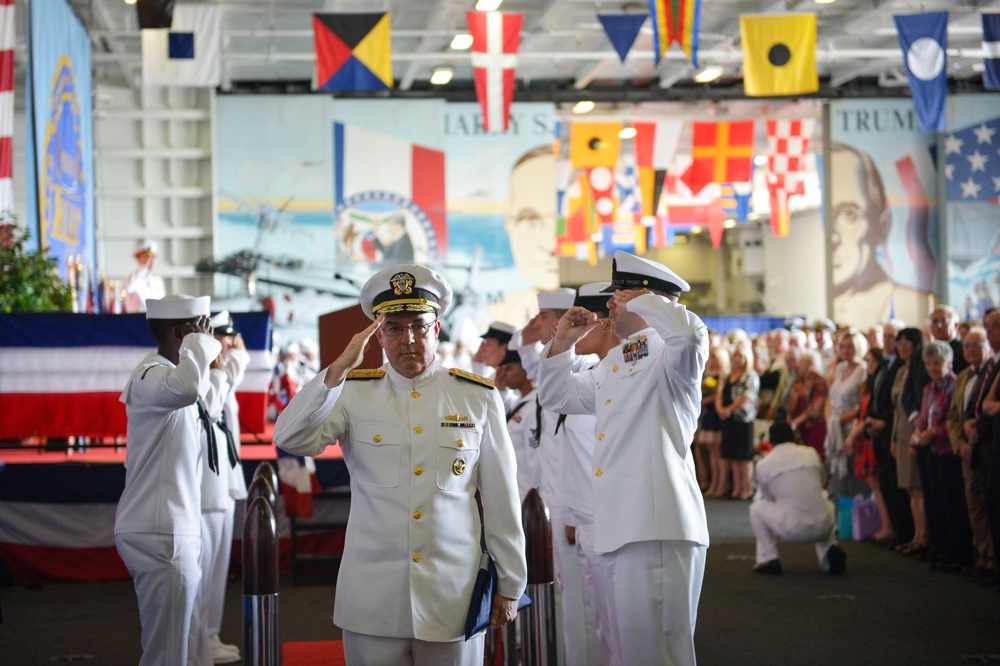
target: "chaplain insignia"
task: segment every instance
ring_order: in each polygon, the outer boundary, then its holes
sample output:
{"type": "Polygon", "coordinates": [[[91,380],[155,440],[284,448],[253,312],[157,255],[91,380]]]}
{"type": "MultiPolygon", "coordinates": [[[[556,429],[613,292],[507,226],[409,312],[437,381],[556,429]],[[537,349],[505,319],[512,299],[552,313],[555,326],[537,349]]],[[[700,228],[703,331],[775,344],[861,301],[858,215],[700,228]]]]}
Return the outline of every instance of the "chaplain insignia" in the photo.
{"type": "Polygon", "coordinates": [[[467,464],[465,460],[461,458],[457,458],[453,463],[453,471],[455,475],[462,475],[466,469],[467,464]]]}
{"type": "Polygon", "coordinates": [[[415,278],[412,274],[405,272],[401,272],[394,275],[390,278],[390,283],[393,289],[393,293],[397,296],[408,295],[412,293],[415,282],[415,278]]]}
{"type": "Polygon", "coordinates": [[[644,335],[634,340],[626,342],[622,347],[623,354],[625,362],[631,362],[639,360],[649,355],[649,349],[648,340],[644,335]]]}

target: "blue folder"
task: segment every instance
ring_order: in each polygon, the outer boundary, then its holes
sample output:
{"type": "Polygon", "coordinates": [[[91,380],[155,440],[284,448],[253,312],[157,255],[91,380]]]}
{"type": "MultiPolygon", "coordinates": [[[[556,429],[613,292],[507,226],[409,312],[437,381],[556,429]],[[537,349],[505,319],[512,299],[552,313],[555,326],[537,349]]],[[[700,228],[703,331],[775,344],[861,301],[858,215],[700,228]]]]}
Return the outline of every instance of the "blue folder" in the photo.
{"type": "MultiPolygon", "coordinates": [[[[473,590],[465,626],[465,640],[469,640],[473,636],[489,627],[492,604],[492,600],[497,583],[497,574],[495,564],[489,553],[483,553],[480,567],[473,590]]],[[[518,612],[531,604],[531,599],[523,593],[518,602],[518,612]]]]}

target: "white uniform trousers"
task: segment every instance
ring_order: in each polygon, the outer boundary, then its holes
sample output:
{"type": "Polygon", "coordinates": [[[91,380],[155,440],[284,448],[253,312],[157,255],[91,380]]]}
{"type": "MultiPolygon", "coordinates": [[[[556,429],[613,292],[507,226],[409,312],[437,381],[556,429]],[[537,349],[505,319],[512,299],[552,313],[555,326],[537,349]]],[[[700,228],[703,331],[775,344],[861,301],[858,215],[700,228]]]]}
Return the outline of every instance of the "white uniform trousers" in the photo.
{"type": "Polygon", "coordinates": [[[466,641],[462,640],[450,642],[432,642],[409,638],[384,637],[357,633],[344,630],[342,634],[346,665],[354,666],[482,666],[485,652],[484,631],[466,641]]]}
{"type": "Polygon", "coordinates": [[[827,520],[803,522],[801,513],[775,501],[762,499],[752,503],[749,510],[751,526],[756,537],[756,564],[762,564],[779,558],[778,547],[778,539],[783,539],[792,543],[814,543],[819,563],[824,572],[829,569],[829,563],[826,557],[829,548],[837,543],[836,532],[835,510],[832,502],[826,501],[828,515],[827,520]]]}
{"type": "Polygon", "coordinates": [[[628,543],[615,551],[600,555],[607,582],[609,610],[613,619],[613,666],[694,666],[696,662],[693,638],[705,567],[707,547],[688,541],[663,540],[628,543]]]}
{"type": "Polygon", "coordinates": [[[120,533],[115,536],[116,547],[134,582],[140,615],[142,654],[140,666],[173,666],[198,664],[195,654],[196,633],[191,628],[197,614],[196,602],[201,576],[199,561],[201,546],[201,537],[193,536],[146,533],[120,533]]]}
{"type": "Polygon", "coordinates": [[[563,637],[562,646],[565,666],[588,666],[601,664],[600,646],[597,637],[594,616],[588,600],[585,581],[576,546],[568,542],[565,535],[566,517],[566,509],[556,508],[551,514],[552,541],[554,562],[559,583],[556,589],[560,596],[561,622],[556,624],[563,637]]]}
{"type": "Polygon", "coordinates": [[[234,507],[227,511],[203,511],[201,515],[202,529],[202,554],[200,560],[202,576],[198,600],[200,622],[196,629],[198,636],[197,653],[199,660],[206,664],[212,664],[212,636],[220,634],[232,544],[235,502],[234,507]]]}
{"type": "Polygon", "coordinates": [[[611,664],[612,658],[612,639],[607,604],[607,589],[599,557],[594,550],[594,532],[592,522],[576,525],[576,550],[583,575],[589,609],[592,613],[596,636],[599,647],[599,659],[591,654],[591,663],[611,664]]]}

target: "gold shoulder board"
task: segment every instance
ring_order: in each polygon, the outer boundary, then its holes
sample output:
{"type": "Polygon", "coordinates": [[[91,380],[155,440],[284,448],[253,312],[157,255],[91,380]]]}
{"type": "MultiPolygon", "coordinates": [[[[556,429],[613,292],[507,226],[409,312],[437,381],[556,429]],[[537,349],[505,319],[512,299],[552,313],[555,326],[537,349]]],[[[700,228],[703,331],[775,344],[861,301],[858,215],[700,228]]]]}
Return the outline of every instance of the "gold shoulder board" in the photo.
{"type": "Polygon", "coordinates": [[[381,369],[357,369],[349,371],[347,375],[347,380],[362,380],[381,379],[386,373],[386,371],[381,369]]]}
{"type": "Polygon", "coordinates": [[[452,376],[484,386],[491,389],[494,388],[494,382],[490,379],[481,376],[458,368],[451,368],[450,373],[452,376]]]}

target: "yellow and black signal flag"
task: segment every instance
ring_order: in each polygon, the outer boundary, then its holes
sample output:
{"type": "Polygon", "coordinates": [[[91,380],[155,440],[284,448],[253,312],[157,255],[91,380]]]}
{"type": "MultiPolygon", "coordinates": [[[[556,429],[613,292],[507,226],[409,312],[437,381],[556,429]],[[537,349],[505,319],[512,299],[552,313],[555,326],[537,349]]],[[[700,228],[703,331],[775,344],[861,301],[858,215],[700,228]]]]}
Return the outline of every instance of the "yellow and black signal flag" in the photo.
{"type": "Polygon", "coordinates": [[[384,13],[329,13],[313,15],[314,43],[316,54],[317,78],[317,90],[331,92],[366,91],[387,89],[393,86],[391,59],[391,14],[384,13]]]}
{"type": "Polygon", "coordinates": [[[603,166],[613,169],[617,163],[621,142],[619,134],[623,127],[622,122],[572,122],[570,129],[570,162],[574,168],[587,168],[603,166]]]}
{"type": "Polygon", "coordinates": [[[816,38],[816,14],[796,14],[792,15],[740,15],[740,24],[743,58],[745,95],[753,97],[807,94],[817,92],[819,87],[815,56],[816,38]]]}

